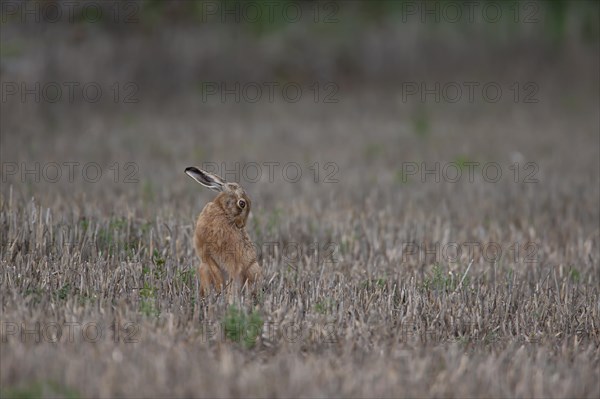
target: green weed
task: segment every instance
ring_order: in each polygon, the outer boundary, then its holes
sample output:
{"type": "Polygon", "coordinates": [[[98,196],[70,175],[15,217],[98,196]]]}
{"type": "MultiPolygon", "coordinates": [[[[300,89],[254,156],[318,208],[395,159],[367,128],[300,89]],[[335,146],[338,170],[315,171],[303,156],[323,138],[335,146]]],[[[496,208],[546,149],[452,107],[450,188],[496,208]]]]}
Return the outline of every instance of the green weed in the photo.
{"type": "Polygon", "coordinates": [[[234,342],[241,343],[245,348],[249,349],[255,346],[257,340],[261,333],[263,325],[263,321],[260,315],[256,310],[249,314],[244,313],[246,312],[233,305],[228,308],[222,323],[223,330],[226,338],[234,342]]]}

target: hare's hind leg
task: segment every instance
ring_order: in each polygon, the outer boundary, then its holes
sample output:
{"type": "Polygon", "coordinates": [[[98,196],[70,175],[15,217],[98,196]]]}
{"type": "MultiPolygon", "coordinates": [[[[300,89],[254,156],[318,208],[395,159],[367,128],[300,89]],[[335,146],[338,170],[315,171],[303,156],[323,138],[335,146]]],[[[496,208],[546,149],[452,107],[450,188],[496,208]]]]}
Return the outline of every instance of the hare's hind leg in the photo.
{"type": "Polygon", "coordinates": [[[223,286],[223,278],[220,270],[217,265],[209,257],[206,261],[202,260],[198,269],[199,273],[201,289],[201,296],[205,296],[210,291],[211,287],[216,288],[217,292],[220,292],[223,286]]]}
{"type": "Polygon", "coordinates": [[[207,295],[211,288],[212,284],[212,278],[209,267],[204,263],[200,263],[198,270],[199,277],[200,281],[200,295],[203,297],[207,295]]]}

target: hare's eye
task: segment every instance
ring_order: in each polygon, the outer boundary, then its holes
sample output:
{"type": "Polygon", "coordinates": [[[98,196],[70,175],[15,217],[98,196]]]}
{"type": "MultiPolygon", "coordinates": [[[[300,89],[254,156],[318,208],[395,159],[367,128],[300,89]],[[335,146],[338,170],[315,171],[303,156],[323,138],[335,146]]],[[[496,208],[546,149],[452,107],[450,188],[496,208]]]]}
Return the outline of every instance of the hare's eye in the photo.
{"type": "Polygon", "coordinates": [[[241,198],[238,202],[238,206],[243,209],[246,205],[246,201],[242,199],[241,198]]]}

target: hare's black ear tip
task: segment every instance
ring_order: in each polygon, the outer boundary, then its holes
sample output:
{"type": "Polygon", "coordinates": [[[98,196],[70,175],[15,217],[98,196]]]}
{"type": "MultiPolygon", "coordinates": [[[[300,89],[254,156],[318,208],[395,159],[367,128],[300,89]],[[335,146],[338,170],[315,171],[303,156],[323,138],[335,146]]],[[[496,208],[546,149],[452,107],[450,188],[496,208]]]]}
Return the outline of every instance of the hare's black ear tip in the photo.
{"type": "Polygon", "coordinates": [[[193,172],[198,173],[199,171],[196,167],[190,166],[192,167],[187,167],[185,170],[185,172],[186,174],[190,172],[193,172]]]}

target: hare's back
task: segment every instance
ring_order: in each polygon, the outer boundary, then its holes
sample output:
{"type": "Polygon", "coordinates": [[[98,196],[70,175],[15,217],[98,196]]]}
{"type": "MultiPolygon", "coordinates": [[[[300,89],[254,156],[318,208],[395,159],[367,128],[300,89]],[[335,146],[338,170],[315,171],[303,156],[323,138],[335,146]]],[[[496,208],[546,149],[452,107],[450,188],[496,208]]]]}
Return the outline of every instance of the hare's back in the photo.
{"type": "Polygon", "coordinates": [[[218,242],[222,241],[224,221],[224,215],[218,206],[210,201],[203,209],[198,217],[195,229],[195,242],[197,249],[204,247],[209,244],[213,245],[218,242]]]}

